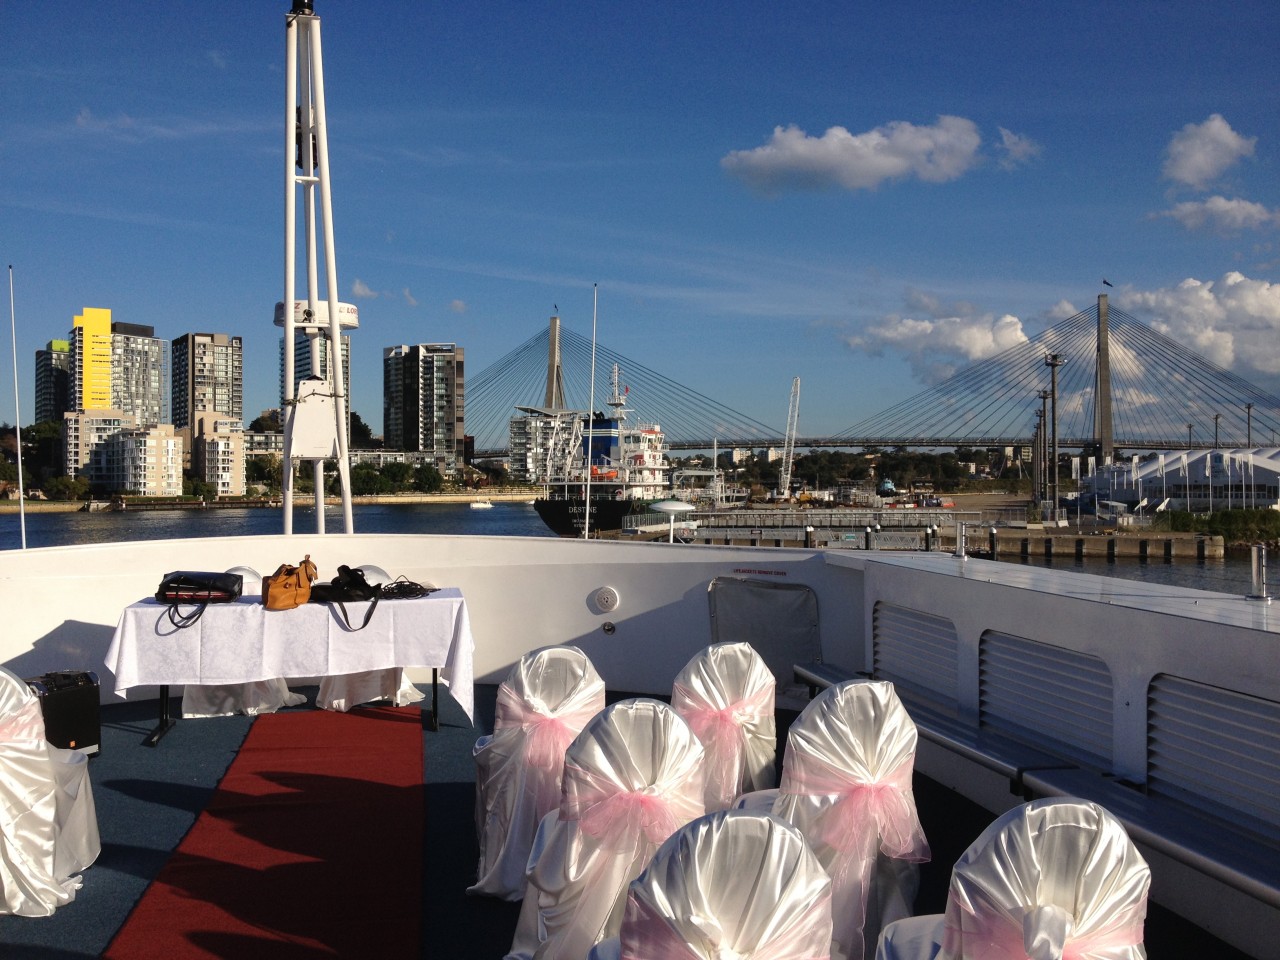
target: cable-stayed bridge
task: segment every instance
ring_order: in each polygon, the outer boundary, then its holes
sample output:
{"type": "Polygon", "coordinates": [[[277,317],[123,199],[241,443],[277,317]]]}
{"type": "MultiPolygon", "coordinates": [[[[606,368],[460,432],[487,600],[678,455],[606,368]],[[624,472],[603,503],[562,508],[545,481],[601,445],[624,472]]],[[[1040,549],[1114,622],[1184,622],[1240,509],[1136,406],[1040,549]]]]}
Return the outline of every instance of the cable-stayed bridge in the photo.
{"type": "MultiPolygon", "coordinates": [[[[947,380],[831,436],[796,437],[796,447],[991,447],[1033,443],[1042,415],[1046,434],[1052,427],[1051,401],[1055,411],[1059,446],[1074,449],[1094,444],[1130,450],[1276,446],[1280,429],[1280,399],[1207,360],[1125,312],[1109,306],[1104,295],[1097,304],[1006,351],[965,368],[947,380]],[[1054,357],[1057,368],[1056,389],[1051,394],[1052,374],[1045,358],[1054,357]]],[[[784,431],[746,416],[597,343],[595,401],[598,410],[609,393],[612,364],[620,365],[631,420],[660,423],[673,449],[783,446],[784,431]]],[[[508,443],[508,425],[518,406],[545,407],[552,339],[550,328],[537,334],[466,382],[466,425],[479,456],[504,454],[508,443]]],[[[565,407],[586,411],[590,404],[591,340],[564,329],[558,337],[565,407]]]]}

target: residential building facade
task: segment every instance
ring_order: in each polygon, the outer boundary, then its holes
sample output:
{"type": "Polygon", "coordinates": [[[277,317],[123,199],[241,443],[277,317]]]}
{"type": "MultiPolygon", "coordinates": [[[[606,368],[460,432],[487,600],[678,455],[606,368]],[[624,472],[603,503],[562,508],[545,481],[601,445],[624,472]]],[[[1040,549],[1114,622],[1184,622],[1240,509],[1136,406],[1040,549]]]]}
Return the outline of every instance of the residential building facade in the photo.
{"type": "Polygon", "coordinates": [[[69,403],[69,410],[112,410],[112,371],[111,310],[87,307],[73,319],[73,326],[68,334],[71,376],[69,403]]]}
{"type": "Polygon", "coordinates": [[[443,461],[459,461],[464,454],[465,364],[464,349],[454,344],[425,344],[389,346],[383,353],[384,395],[383,426],[386,449],[423,452],[443,461]]]}
{"type": "Polygon", "coordinates": [[[241,337],[218,333],[186,333],[172,342],[171,421],[176,428],[191,427],[197,414],[214,413],[243,422],[243,349],[241,337]]]}
{"type": "Polygon", "coordinates": [[[34,416],[37,423],[52,420],[61,420],[64,413],[71,409],[71,346],[69,340],[51,340],[44,349],[36,350],[34,383],[35,391],[34,416]]]}
{"type": "Polygon", "coordinates": [[[111,407],[135,415],[143,427],[169,422],[169,345],[167,341],[154,337],[154,327],[120,322],[111,322],[111,407]]]}
{"type": "Polygon", "coordinates": [[[194,435],[191,465],[196,476],[214,487],[217,497],[242,496],[245,492],[245,444],[242,418],[229,417],[214,413],[201,413],[196,415],[192,429],[194,435]]]}

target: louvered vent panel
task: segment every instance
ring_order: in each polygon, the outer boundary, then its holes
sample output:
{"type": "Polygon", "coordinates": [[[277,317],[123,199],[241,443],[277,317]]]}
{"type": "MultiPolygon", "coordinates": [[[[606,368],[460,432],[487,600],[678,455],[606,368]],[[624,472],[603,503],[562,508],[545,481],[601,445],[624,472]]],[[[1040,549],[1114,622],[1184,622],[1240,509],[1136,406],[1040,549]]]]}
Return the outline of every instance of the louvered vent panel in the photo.
{"type": "Polygon", "coordinates": [[[1113,746],[1112,718],[1113,706],[1113,683],[1108,667],[1099,658],[1005,634],[990,631],[980,641],[980,712],[983,726],[1029,741],[1057,747],[1068,756],[1092,766],[1110,769],[1113,746]]]}
{"type": "Polygon", "coordinates": [[[893,681],[902,693],[922,695],[930,701],[953,708],[957,700],[957,652],[958,638],[953,624],[949,619],[878,601],[875,606],[873,620],[874,671],[877,678],[893,681]]]}
{"type": "Polygon", "coordinates": [[[1152,681],[1148,697],[1148,789],[1179,798],[1195,806],[1226,806],[1280,833],[1280,703],[1161,674],[1152,681]]]}

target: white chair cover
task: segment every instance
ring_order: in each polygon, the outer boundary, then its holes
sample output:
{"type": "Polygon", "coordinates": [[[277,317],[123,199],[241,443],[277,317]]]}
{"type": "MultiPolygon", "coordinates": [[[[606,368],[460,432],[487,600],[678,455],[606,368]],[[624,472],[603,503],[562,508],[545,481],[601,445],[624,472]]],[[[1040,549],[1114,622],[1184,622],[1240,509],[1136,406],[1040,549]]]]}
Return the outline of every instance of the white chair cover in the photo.
{"type": "Polygon", "coordinates": [[[911,782],[917,738],[916,729],[890,683],[851,681],[829,687],[806,707],[790,728],[778,798],[772,811],[798,827],[833,880],[833,935],[831,955],[836,960],[860,960],[873,952],[883,925],[911,914],[918,885],[918,863],[929,858],[929,851],[915,808],[911,782]]]}
{"type": "Polygon", "coordinates": [[[705,799],[707,811],[726,809],[744,792],[768,789],[775,787],[776,727],[774,712],[775,679],[763,660],[748,643],[715,643],[690,660],[674,680],[671,705],[696,733],[706,752],[705,799]]]}
{"type": "Polygon", "coordinates": [[[509,957],[542,960],[582,959],[596,942],[618,934],[628,885],[640,873],[658,847],[679,827],[703,814],[702,747],[686,723],[667,705],[651,699],[633,699],[614,704],[595,716],[567,748],[560,806],[541,821],[529,858],[527,891],[509,957]]]}
{"type": "MultiPolygon", "coordinates": [[[[254,682],[225,685],[185,685],[182,698],[182,714],[184,718],[198,718],[240,714],[253,715],[273,713],[282,708],[301,705],[307,701],[304,695],[291,692],[284,679],[275,678],[254,682]]],[[[261,575],[249,566],[236,566],[226,572],[241,574],[243,581],[243,594],[261,596],[261,575]]]]}
{"type": "Polygon", "coordinates": [[[829,956],[832,925],[831,881],[797,829],[774,815],[720,810],[687,824],[669,839],[630,888],[620,933],[620,960],[718,960],[747,957],[757,960],[820,960],[829,956]]]}
{"type": "Polygon", "coordinates": [[[73,899],[82,882],[77,874],[95,861],[101,848],[86,754],[53,746],[46,741],[44,721],[39,700],[24,681],[0,666],[0,878],[0,913],[31,917],[46,916],[73,899]]]}
{"type": "Polygon", "coordinates": [[[534,651],[521,658],[498,689],[494,734],[480,738],[472,751],[477,770],[476,797],[476,825],[480,851],[476,883],[466,892],[516,900],[524,896],[529,853],[538,825],[544,816],[559,806],[566,748],[590,719],[605,708],[605,683],[583,651],[573,646],[555,646],[534,651]]]}
{"type": "Polygon", "coordinates": [[[923,933],[932,920],[932,942],[941,942],[940,958],[963,960],[1142,960],[1146,955],[1142,943],[1150,870],[1119,822],[1099,804],[1073,798],[1051,798],[1018,807],[999,817],[968,849],[954,866],[945,917],[917,918],[915,925],[886,929],[877,957],[907,959],[930,957],[923,933]]]}

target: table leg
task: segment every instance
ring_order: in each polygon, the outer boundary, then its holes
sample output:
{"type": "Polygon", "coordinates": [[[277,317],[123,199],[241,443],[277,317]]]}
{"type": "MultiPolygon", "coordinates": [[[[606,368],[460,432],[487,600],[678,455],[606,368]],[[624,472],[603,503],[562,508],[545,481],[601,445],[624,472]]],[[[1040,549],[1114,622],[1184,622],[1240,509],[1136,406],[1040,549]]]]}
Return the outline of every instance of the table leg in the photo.
{"type": "Polygon", "coordinates": [[[168,685],[160,685],[160,708],[159,723],[148,735],[143,741],[144,745],[155,747],[160,739],[174,726],[175,722],[170,713],[170,690],[168,685]]]}
{"type": "Polygon", "coordinates": [[[438,668],[432,668],[432,697],[431,714],[429,722],[429,729],[433,731],[438,731],[439,727],[438,712],[438,668]]]}

